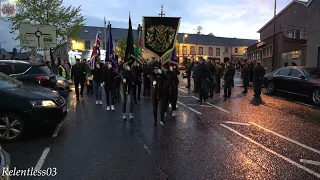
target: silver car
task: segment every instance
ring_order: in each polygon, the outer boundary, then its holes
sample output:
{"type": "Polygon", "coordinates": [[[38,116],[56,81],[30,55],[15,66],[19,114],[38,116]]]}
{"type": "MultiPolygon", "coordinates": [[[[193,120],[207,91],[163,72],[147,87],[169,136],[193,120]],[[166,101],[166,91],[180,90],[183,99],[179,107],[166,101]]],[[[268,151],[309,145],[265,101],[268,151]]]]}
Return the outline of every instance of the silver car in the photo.
{"type": "Polygon", "coordinates": [[[62,94],[66,94],[70,91],[70,87],[69,82],[66,78],[56,75],[57,85],[58,86],[54,89],[59,93],[62,94]]]}

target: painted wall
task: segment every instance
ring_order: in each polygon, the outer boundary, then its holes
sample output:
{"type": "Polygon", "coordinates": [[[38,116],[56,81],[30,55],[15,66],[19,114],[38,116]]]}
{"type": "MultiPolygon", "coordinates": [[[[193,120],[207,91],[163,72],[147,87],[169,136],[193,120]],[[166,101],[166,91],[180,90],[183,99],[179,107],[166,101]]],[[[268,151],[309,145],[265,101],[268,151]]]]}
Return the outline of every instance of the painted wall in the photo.
{"type": "Polygon", "coordinates": [[[320,67],[320,55],[319,51],[320,45],[320,1],[318,0],[314,0],[310,5],[308,9],[308,14],[309,18],[308,23],[308,31],[307,50],[307,57],[306,64],[307,66],[320,67]]]}

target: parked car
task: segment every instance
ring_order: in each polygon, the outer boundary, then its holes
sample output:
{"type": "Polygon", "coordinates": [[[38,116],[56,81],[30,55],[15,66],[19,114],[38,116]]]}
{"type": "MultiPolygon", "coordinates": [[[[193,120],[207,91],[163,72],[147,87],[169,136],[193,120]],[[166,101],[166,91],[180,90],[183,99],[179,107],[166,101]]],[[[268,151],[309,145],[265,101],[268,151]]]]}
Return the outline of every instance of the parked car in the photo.
{"type": "Polygon", "coordinates": [[[39,64],[26,61],[8,60],[1,60],[0,63],[0,72],[1,72],[19,80],[25,83],[30,84],[40,85],[44,87],[51,88],[55,88],[57,82],[55,74],[52,73],[50,69],[49,69],[43,64],[39,64]]]}
{"type": "Polygon", "coordinates": [[[0,140],[11,141],[19,139],[28,130],[41,127],[45,125],[51,125],[55,126],[61,122],[65,118],[67,114],[67,107],[66,102],[64,98],[54,91],[50,89],[35,85],[26,85],[20,81],[4,74],[0,72],[0,140]]]}
{"type": "Polygon", "coordinates": [[[70,87],[69,82],[66,78],[56,75],[57,85],[58,86],[54,89],[58,92],[63,95],[67,95],[70,90],[70,87]]]}
{"type": "Polygon", "coordinates": [[[267,89],[267,93],[273,94],[277,91],[284,92],[301,96],[310,99],[314,105],[320,105],[320,68],[296,66],[291,67],[286,67],[278,69],[270,73],[266,74],[263,80],[264,85],[267,89]]]}
{"type": "Polygon", "coordinates": [[[186,70],[185,66],[184,66],[180,64],[178,66],[179,71],[180,70],[186,70]]]}
{"type": "Polygon", "coordinates": [[[9,174],[10,162],[10,156],[2,147],[1,145],[0,147],[0,172],[2,173],[0,179],[3,180],[9,180],[10,178],[9,174]]]}

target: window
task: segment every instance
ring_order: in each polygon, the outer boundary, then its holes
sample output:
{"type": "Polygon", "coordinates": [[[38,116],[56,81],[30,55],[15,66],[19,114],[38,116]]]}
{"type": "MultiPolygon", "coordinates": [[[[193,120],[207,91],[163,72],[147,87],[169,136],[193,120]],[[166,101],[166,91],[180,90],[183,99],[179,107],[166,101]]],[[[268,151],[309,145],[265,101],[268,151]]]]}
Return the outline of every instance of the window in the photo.
{"type": "Polygon", "coordinates": [[[0,62],[0,72],[5,74],[8,75],[12,74],[13,72],[12,66],[11,65],[1,64],[0,62]]]}
{"type": "MultiPolygon", "coordinates": [[[[0,72],[0,89],[9,88],[13,88],[18,87],[23,85],[23,83],[13,78],[8,76],[3,73],[0,72]]],[[[5,66],[0,65],[0,68],[2,68],[5,66]]]]}
{"type": "Polygon", "coordinates": [[[85,49],[91,49],[91,42],[89,41],[85,41],[85,49]]]}
{"type": "Polygon", "coordinates": [[[18,74],[26,72],[31,66],[30,65],[22,64],[18,64],[14,65],[14,74],[18,74]]]}
{"type": "Polygon", "coordinates": [[[216,48],[216,56],[220,56],[220,48],[216,48]]]}
{"type": "Polygon", "coordinates": [[[302,74],[299,70],[295,69],[292,69],[291,72],[291,76],[293,77],[297,77],[298,78],[300,74],[302,74]]]}
{"type": "Polygon", "coordinates": [[[187,48],[188,47],[184,46],[182,48],[182,54],[185,55],[187,54],[187,48]]]}
{"type": "Polygon", "coordinates": [[[262,55],[263,58],[267,58],[272,57],[272,46],[268,46],[268,47],[263,48],[262,55]]]}
{"type": "Polygon", "coordinates": [[[290,71],[290,69],[283,69],[279,71],[276,75],[283,76],[288,76],[290,71]]]}
{"type": "Polygon", "coordinates": [[[235,48],[235,53],[238,53],[238,48],[235,48]]]}
{"type": "Polygon", "coordinates": [[[225,47],[225,52],[228,53],[228,47],[225,47]]]}
{"type": "Polygon", "coordinates": [[[199,55],[203,55],[203,47],[199,47],[199,55]]]}
{"type": "Polygon", "coordinates": [[[195,47],[194,46],[190,46],[190,53],[191,55],[195,55],[195,47]]]}
{"type": "Polygon", "coordinates": [[[208,49],[208,56],[213,56],[213,49],[214,48],[210,47],[208,49]]]}

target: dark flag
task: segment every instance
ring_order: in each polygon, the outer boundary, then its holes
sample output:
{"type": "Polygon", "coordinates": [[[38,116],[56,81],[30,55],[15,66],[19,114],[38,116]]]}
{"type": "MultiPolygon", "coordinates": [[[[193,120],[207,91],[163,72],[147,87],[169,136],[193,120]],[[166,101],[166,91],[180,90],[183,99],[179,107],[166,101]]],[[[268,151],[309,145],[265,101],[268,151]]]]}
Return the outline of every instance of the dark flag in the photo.
{"type": "Polygon", "coordinates": [[[133,63],[134,59],[135,61],[135,55],[134,46],[133,37],[132,26],[130,14],[129,12],[129,26],[127,39],[126,46],[125,56],[124,63],[129,64],[133,63]]]}
{"type": "Polygon", "coordinates": [[[115,63],[114,60],[114,54],[113,45],[112,34],[111,30],[112,30],[110,26],[109,31],[109,35],[107,44],[106,51],[105,62],[112,62],[113,64],[115,63]]]}
{"type": "Polygon", "coordinates": [[[180,18],[168,17],[144,17],[143,20],[143,47],[153,53],[157,57],[162,59],[163,64],[171,60],[172,52],[175,47],[175,43],[179,28],[180,22],[180,18]]]}

